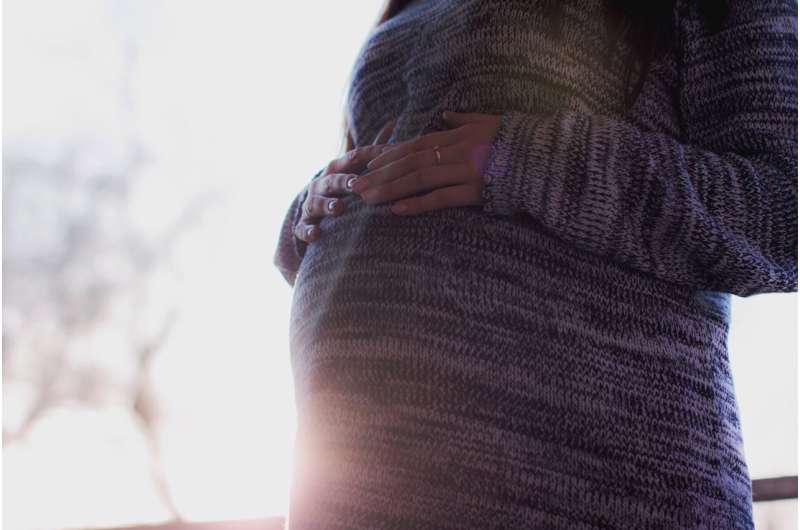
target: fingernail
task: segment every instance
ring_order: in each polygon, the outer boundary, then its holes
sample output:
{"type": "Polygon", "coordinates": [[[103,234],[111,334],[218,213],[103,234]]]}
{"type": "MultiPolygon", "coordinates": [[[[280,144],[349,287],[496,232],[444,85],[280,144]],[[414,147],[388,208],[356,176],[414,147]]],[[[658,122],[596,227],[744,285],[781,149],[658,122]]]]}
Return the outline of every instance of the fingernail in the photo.
{"type": "Polygon", "coordinates": [[[348,191],[352,191],[352,186],[354,181],[356,181],[358,177],[356,176],[352,176],[347,179],[345,186],[348,191]]]}
{"type": "Polygon", "coordinates": [[[372,159],[367,163],[366,167],[369,169],[373,167],[375,159],[372,159]]]}
{"type": "Polygon", "coordinates": [[[392,204],[391,210],[395,213],[402,213],[408,210],[408,206],[405,204],[401,203],[397,203],[393,205],[392,204]]]}
{"type": "Polygon", "coordinates": [[[353,191],[358,193],[362,191],[368,187],[369,183],[368,179],[363,177],[359,177],[353,181],[351,186],[353,191]]]}
{"type": "Polygon", "coordinates": [[[327,204],[327,208],[329,212],[333,212],[335,209],[337,203],[337,199],[330,199],[327,204]]]}
{"type": "Polygon", "coordinates": [[[307,231],[307,237],[312,237],[314,232],[314,227],[308,227],[306,233],[307,231]]]}

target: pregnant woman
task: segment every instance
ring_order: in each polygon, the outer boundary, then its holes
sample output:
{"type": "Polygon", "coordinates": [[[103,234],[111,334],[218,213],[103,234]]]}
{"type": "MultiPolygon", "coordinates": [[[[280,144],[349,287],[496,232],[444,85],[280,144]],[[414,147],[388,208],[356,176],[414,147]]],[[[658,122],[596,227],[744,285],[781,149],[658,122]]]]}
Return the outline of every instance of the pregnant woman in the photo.
{"type": "Polygon", "coordinates": [[[730,296],[797,291],[797,7],[793,0],[631,0],[419,0],[391,1],[354,62],[347,100],[348,153],[319,171],[289,207],[274,262],[294,289],[290,333],[298,424],[288,524],[289,529],[753,529],[751,489],[727,349],[730,296]]]}

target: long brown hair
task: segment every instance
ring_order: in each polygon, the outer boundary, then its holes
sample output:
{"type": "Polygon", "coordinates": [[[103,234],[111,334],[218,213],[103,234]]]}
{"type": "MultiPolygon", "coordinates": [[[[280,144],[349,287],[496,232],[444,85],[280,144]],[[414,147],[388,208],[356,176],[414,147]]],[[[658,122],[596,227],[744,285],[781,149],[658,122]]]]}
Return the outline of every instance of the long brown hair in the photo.
{"type": "MultiPolygon", "coordinates": [[[[609,62],[612,57],[618,41],[628,39],[635,54],[628,58],[625,78],[626,96],[626,107],[633,105],[642,88],[649,65],[662,57],[672,43],[672,13],[677,0],[605,0],[607,4],[605,23],[609,29],[604,59],[609,62]],[[641,65],[640,74],[633,89],[629,90],[634,66],[638,61],[641,65]]],[[[729,0],[697,0],[700,14],[707,22],[712,32],[719,29],[729,13],[729,0]]],[[[563,0],[539,0],[545,3],[548,15],[552,21],[548,29],[553,37],[559,38],[562,30],[563,0]]],[[[393,17],[408,5],[412,0],[387,0],[383,9],[376,23],[376,27],[393,17]]],[[[355,148],[354,142],[349,130],[345,112],[345,118],[343,122],[344,152],[355,148]]]]}

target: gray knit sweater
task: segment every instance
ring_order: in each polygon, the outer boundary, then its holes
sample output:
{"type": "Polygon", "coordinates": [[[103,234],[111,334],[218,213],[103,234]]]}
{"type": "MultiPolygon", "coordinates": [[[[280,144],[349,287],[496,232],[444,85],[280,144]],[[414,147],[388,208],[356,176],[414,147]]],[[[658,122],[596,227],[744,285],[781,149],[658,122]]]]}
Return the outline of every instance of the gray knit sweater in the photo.
{"type": "Polygon", "coordinates": [[[692,0],[679,0],[673,13],[674,47],[648,70],[643,90],[631,109],[624,108],[625,43],[605,62],[603,0],[566,1],[561,33],[551,31],[542,0],[421,0],[372,31],[355,61],[347,102],[355,145],[368,144],[385,121],[397,117],[392,143],[444,128],[441,110],[503,114],[500,128],[492,146],[481,205],[397,217],[385,205],[370,206],[349,195],[345,214],[321,221],[322,237],[308,246],[293,237],[304,189],[286,213],[274,262],[294,289],[290,333],[298,426],[288,528],[439,529],[753,528],[751,490],[727,349],[730,295],[797,291],[797,6],[792,0],[734,1],[723,29],[712,34],[692,0]]]}

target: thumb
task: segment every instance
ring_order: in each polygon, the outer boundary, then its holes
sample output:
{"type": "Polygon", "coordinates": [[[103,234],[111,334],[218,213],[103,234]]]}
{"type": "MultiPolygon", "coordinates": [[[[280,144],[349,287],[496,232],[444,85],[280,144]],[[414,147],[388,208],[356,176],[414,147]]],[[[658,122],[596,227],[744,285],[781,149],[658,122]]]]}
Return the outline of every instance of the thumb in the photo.
{"type": "Polygon", "coordinates": [[[381,144],[386,143],[391,136],[392,131],[396,122],[396,118],[393,118],[386,123],[379,132],[374,140],[373,145],[381,144]]]}
{"type": "Polygon", "coordinates": [[[444,121],[454,126],[458,126],[481,121],[485,118],[485,115],[478,113],[464,113],[449,111],[445,111],[441,114],[444,121]]]}

